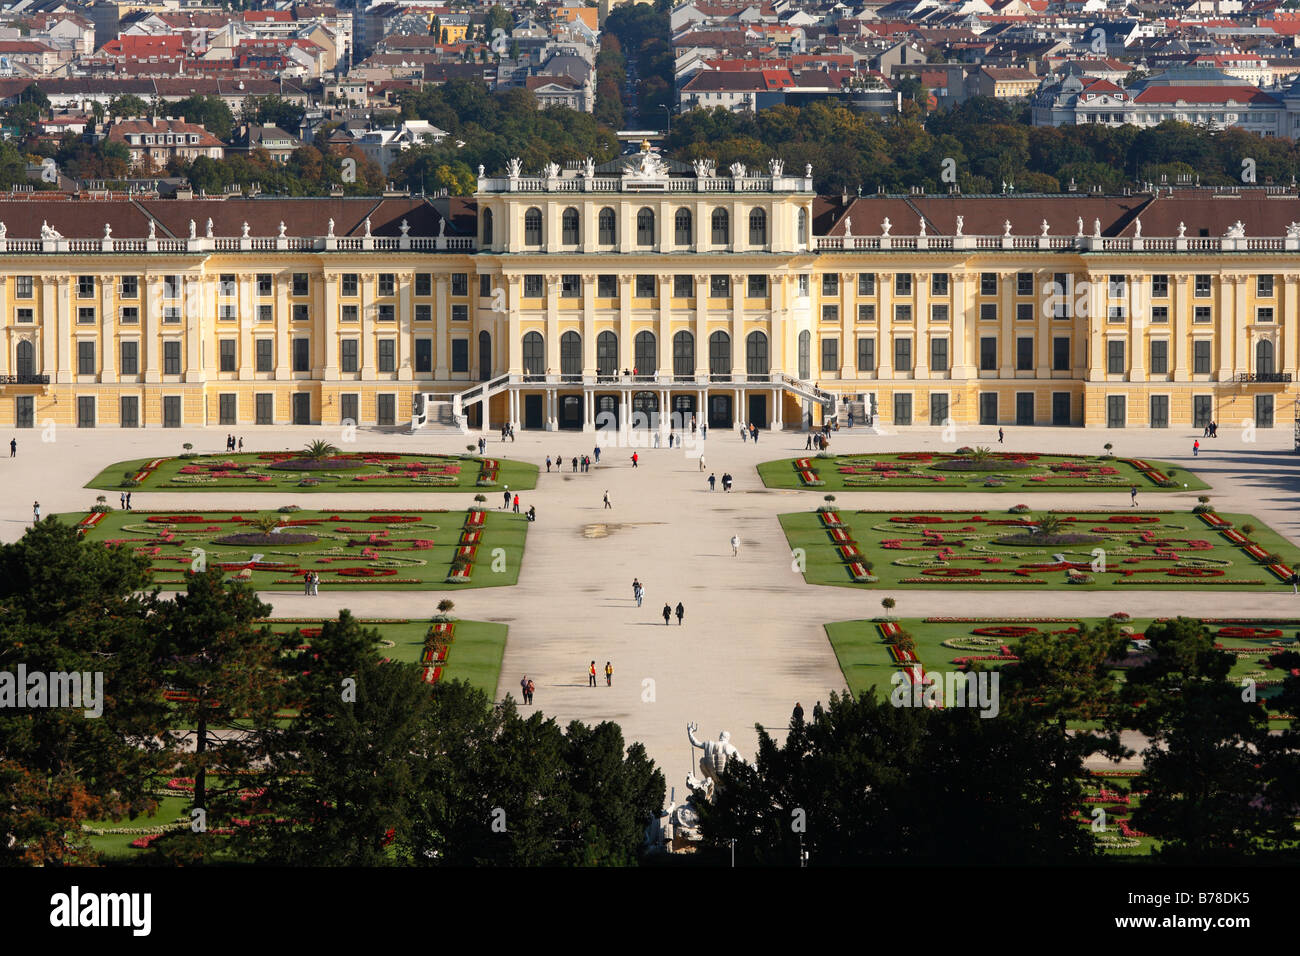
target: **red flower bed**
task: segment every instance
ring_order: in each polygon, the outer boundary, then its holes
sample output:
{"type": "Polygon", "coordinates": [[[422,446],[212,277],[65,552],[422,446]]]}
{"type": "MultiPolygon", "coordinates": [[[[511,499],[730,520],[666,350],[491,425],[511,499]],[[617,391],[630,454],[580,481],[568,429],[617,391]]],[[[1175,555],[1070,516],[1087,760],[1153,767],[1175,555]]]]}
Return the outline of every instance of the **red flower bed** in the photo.
{"type": "Polygon", "coordinates": [[[397,574],[397,569],[387,569],[364,567],[348,567],[350,568],[332,569],[334,573],[344,576],[355,577],[379,577],[392,576],[397,574]]]}
{"type": "Polygon", "coordinates": [[[220,519],[208,519],[201,515],[172,515],[168,516],[156,515],[147,517],[146,521],[152,523],[201,523],[220,519]]]}
{"type": "Polygon", "coordinates": [[[1221,628],[1215,636],[1222,638],[1235,639],[1277,640],[1283,638],[1283,632],[1278,629],[1247,626],[1230,626],[1221,628]]]}
{"type": "Polygon", "coordinates": [[[981,627],[973,629],[972,633],[976,635],[1005,638],[1020,638],[1038,633],[1038,628],[1026,626],[1011,626],[1003,625],[1001,626],[981,627]]]}
{"type": "Polygon", "coordinates": [[[954,578],[965,577],[978,577],[981,573],[978,569],[955,568],[927,568],[922,571],[922,574],[930,576],[954,578]]]}
{"type": "Polygon", "coordinates": [[[1177,577],[1219,577],[1223,576],[1227,573],[1221,569],[1213,568],[1176,568],[1168,569],[1165,573],[1170,576],[1177,577]]]}

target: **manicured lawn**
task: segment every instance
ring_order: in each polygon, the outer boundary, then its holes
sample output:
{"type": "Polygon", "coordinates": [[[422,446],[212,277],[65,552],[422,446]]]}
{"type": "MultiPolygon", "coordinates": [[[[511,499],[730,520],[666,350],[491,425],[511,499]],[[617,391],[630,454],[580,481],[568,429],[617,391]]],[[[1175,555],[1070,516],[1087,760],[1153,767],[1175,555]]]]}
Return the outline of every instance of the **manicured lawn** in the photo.
{"type": "Polygon", "coordinates": [[[819,490],[827,493],[858,490],[888,491],[893,490],[954,492],[1115,491],[1126,495],[1135,484],[1140,495],[1153,492],[1203,490],[1209,486],[1187,470],[1160,461],[1128,458],[991,452],[988,460],[977,462],[967,455],[920,452],[870,455],[840,455],[827,458],[809,457],[765,462],[758,466],[759,475],[768,488],[819,490]]]}
{"type": "Polygon", "coordinates": [[[1112,512],[1050,512],[1062,521],[1061,534],[1038,544],[1029,530],[1042,515],[971,511],[921,512],[807,512],[779,516],[791,548],[803,550],[807,583],[878,589],[1099,589],[1270,590],[1284,588],[1300,556],[1295,547],[1251,516],[1127,510],[1112,512]],[[1247,523],[1255,528],[1248,536],[1236,530],[1247,523]],[[1282,563],[1269,563],[1269,555],[1280,555],[1282,563]]]}
{"type": "Polygon", "coordinates": [[[536,487],[538,466],[524,462],[464,455],[402,454],[368,452],[340,453],[323,462],[304,465],[305,457],[301,452],[252,453],[204,455],[190,459],[160,458],[122,461],[105,468],[85,487],[109,491],[245,491],[310,493],[328,491],[365,491],[462,492],[483,489],[484,493],[531,490],[536,487]],[[128,477],[140,484],[129,484],[128,477]]]}
{"type": "Polygon", "coordinates": [[[231,576],[250,581],[259,591],[301,591],[303,575],[309,570],[320,574],[320,590],[451,590],[470,587],[501,587],[516,584],[528,525],[523,514],[462,511],[377,511],[353,510],[276,512],[251,509],[240,511],[139,511],[60,515],[58,519],[84,526],[87,539],[131,547],[151,557],[154,582],[164,589],[181,589],[195,562],[222,566],[231,576]],[[283,519],[285,527],[270,536],[301,535],[300,541],[229,540],[230,535],[261,535],[251,523],[260,515],[283,519]],[[448,580],[454,558],[470,559],[468,580],[457,584],[448,580]],[[484,517],[480,529],[471,525],[477,514],[484,517]]]}
{"type": "Polygon", "coordinates": [[[145,836],[157,828],[188,820],[189,801],[184,795],[160,796],[157,807],[152,814],[137,816],[134,820],[127,818],[86,822],[86,826],[94,830],[124,830],[130,832],[97,834],[92,833],[89,840],[91,847],[103,855],[104,862],[120,862],[142,851],[129,845],[132,841],[145,836]]]}

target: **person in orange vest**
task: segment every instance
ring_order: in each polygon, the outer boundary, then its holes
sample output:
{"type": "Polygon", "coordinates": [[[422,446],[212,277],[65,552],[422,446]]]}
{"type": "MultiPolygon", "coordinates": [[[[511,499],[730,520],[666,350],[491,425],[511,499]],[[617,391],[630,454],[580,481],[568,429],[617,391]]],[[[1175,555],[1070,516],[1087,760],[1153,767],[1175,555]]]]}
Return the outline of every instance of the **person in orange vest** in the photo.
{"type": "Polygon", "coordinates": [[[597,687],[597,673],[594,660],[591,660],[589,668],[589,686],[593,687],[597,687]]]}
{"type": "Polygon", "coordinates": [[[613,671],[611,662],[607,661],[605,668],[605,677],[606,675],[607,686],[612,686],[612,673],[613,671]]]}

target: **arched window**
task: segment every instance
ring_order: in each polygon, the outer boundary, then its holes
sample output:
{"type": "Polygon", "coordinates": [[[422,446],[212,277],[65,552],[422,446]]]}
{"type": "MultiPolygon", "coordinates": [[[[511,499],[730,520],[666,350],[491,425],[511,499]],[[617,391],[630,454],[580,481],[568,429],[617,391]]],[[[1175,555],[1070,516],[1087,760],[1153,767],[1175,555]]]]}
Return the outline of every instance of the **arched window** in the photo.
{"type": "Polygon", "coordinates": [[[485,330],[480,332],[478,337],[479,359],[479,379],[484,380],[492,378],[491,334],[485,330]]]}
{"type": "Polygon", "coordinates": [[[562,244],[569,245],[578,245],[580,238],[579,215],[576,209],[570,207],[563,212],[561,221],[562,237],[562,244]]]}
{"type": "Polygon", "coordinates": [[[765,333],[761,331],[754,331],[748,335],[746,341],[747,375],[767,375],[770,371],[768,347],[768,339],[765,333]]]}
{"type": "Polygon", "coordinates": [[[802,246],[808,244],[808,217],[806,208],[800,208],[798,212],[797,221],[797,243],[802,246]]]}
{"type": "Polygon", "coordinates": [[[582,375],[582,343],[581,336],[578,332],[570,330],[562,334],[560,338],[560,371],[562,375],[582,375]]]}
{"type": "Polygon", "coordinates": [[[611,331],[603,331],[597,337],[597,375],[616,375],[618,371],[618,342],[616,334],[611,331]]]}
{"type": "Polygon", "coordinates": [[[811,336],[810,331],[801,331],[798,337],[798,377],[802,380],[808,380],[811,376],[810,354],[811,348],[811,336]]]}
{"type": "Polygon", "coordinates": [[[616,217],[613,209],[607,207],[601,209],[598,215],[598,242],[602,245],[613,245],[617,243],[616,230],[616,217]]]}
{"type": "Polygon", "coordinates": [[[634,341],[634,367],[639,375],[651,375],[655,373],[658,365],[655,333],[648,331],[643,331],[636,334],[634,341]]]}
{"type": "Polygon", "coordinates": [[[16,373],[20,376],[30,376],[35,374],[35,350],[32,342],[23,340],[18,342],[16,348],[16,373]]]}
{"type": "Polygon", "coordinates": [[[729,333],[720,330],[713,333],[709,339],[710,373],[714,375],[726,375],[731,373],[731,343],[729,333]]]}
{"type": "Polygon", "coordinates": [[[679,208],[675,215],[675,244],[679,246],[688,246],[692,244],[692,216],[690,210],[685,208],[679,208]]]}
{"type": "Polygon", "coordinates": [[[482,241],[484,246],[491,246],[493,239],[493,216],[490,209],[484,209],[482,213],[482,241]]]}
{"type": "Polygon", "coordinates": [[[749,216],[749,242],[751,246],[765,246],[767,242],[767,218],[764,209],[753,209],[749,216]]]}
{"type": "Polygon", "coordinates": [[[1256,374],[1272,374],[1274,370],[1274,347],[1272,342],[1268,340],[1260,340],[1256,347],[1256,374]]]}
{"type": "Polygon", "coordinates": [[[695,370],[695,355],[694,338],[691,332],[683,330],[675,334],[673,340],[673,352],[674,376],[680,376],[693,377],[695,370]]]}
{"type": "Polygon", "coordinates": [[[542,214],[540,210],[534,207],[527,210],[524,217],[524,240],[526,246],[541,246],[543,230],[542,223],[542,214]]]}
{"type": "Polygon", "coordinates": [[[653,246],[655,237],[655,219],[654,212],[648,208],[642,208],[637,215],[637,246],[653,246]]]}
{"type": "Polygon", "coordinates": [[[545,343],[543,337],[539,332],[532,331],[525,334],[522,341],[523,371],[525,375],[544,375],[546,370],[545,361],[545,343]]]}
{"type": "Polygon", "coordinates": [[[711,219],[711,237],[713,245],[729,245],[729,214],[725,209],[719,208],[714,210],[711,219]]]}

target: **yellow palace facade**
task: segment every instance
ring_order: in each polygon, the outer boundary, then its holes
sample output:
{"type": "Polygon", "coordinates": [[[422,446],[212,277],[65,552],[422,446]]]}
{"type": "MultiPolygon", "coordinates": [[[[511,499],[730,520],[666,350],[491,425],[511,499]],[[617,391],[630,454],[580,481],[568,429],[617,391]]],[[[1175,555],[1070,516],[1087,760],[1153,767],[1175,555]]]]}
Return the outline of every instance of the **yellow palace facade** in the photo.
{"type": "Polygon", "coordinates": [[[449,423],[543,429],[644,428],[692,418],[719,427],[793,428],[851,413],[890,428],[970,424],[1160,427],[1292,420],[1297,396],[1300,197],[1287,189],[1154,191],[1135,195],[827,197],[814,193],[810,171],[678,164],[647,150],[612,162],[480,177],[474,198],[130,200],[62,197],[0,201],[0,426],[156,427],[339,424],[416,428],[449,423]]]}

